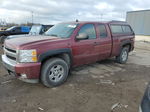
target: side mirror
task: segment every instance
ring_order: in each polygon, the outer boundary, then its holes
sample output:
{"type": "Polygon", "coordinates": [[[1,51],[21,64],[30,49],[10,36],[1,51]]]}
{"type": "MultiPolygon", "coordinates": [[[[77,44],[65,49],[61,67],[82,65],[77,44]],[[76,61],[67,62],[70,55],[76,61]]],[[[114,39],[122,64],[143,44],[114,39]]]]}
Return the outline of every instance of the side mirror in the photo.
{"type": "Polygon", "coordinates": [[[83,40],[88,39],[88,35],[85,33],[80,33],[77,37],[76,35],[76,39],[79,40],[83,40]]]}

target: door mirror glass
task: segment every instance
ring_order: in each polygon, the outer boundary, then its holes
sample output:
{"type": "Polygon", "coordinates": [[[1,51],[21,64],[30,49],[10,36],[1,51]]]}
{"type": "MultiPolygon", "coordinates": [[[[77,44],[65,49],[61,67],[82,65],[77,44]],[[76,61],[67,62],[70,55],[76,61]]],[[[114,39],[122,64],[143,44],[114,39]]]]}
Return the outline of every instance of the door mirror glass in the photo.
{"type": "Polygon", "coordinates": [[[88,39],[88,35],[85,33],[80,33],[76,38],[77,40],[81,40],[88,39]]]}

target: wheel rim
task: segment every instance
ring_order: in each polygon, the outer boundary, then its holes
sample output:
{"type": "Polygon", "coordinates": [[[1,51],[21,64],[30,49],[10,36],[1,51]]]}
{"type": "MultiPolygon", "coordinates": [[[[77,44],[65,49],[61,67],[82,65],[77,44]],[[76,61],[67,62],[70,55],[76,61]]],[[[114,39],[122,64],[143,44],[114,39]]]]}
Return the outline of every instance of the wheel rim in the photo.
{"type": "Polygon", "coordinates": [[[49,75],[49,79],[54,82],[56,82],[60,81],[64,74],[64,69],[62,65],[54,65],[50,70],[49,75]]]}
{"type": "Polygon", "coordinates": [[[122,60],[125,61],[127,60],[127,55],[128,57],[127,51],[124,51],[122,54],[122,60]]]}

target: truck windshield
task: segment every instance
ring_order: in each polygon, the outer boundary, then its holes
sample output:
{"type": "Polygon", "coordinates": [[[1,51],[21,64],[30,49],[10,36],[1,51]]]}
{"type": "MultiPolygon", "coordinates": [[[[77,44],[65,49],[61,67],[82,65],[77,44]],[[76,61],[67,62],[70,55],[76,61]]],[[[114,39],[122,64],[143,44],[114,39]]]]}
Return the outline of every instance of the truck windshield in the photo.
{"type": "Polygon", "coordinates": [[[42,26],[41,25],[37,26],[39,25],[36,25],[32,26],[32,27],[29,34],[35,34],[35,35],[40,33],[42,26]]]}
{"type": "Polygon", "coordinates": [[[50,28],[46,33],[45,31],[45,35],[50,36],[56,36],[57,37],[66,38],[70,37],[70,36],[74,30],[76,28],[77,24],[70,24],[62,23],[60,24],[54,25],[54,26],[50,28]]]}

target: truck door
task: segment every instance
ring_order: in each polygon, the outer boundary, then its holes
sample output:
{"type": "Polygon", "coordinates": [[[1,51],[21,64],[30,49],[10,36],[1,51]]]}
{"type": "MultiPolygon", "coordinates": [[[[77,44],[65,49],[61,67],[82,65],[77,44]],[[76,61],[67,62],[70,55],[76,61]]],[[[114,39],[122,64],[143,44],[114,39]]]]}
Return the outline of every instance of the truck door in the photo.
{"type": "Polygon", "coordinates": [[[106,59],[109,57],[110,57],[111,53],[112,46],[112,42],[110,32],[108,26],[104,24],[97,24],[98,35],[98,39],[99,47],[98,45],[99,49],[99,60],[106,59]]]}
{"type": "Polygon", "coordinates": [[[84,24],[84,25],[80,27],[78,32],[75,38],[74,37],[74,42],[72,47],[73,57],[74,62],[73,62],[75,66],[78,65],[86,64],[96,61],[98,58],[98,52],[95,52],[96,48],[95,50],[95,45],[97,41],[96,33],[95,29],[95,25],[93,24],[84,24]],[[77,40],[77,38],[76,37],[81,34],[85,34],[89,37],[85,39],[77,40]]]}

